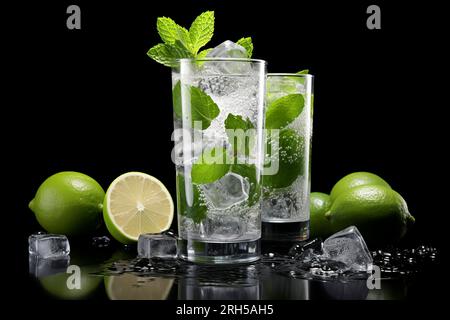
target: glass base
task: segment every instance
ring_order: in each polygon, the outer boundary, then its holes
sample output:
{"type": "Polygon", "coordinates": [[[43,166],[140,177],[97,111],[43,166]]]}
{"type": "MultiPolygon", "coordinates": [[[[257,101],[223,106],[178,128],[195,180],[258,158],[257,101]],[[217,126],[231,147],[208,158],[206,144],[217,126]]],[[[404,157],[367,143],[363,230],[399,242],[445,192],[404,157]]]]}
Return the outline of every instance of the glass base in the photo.
{"type": "Polygon", "coordinates": [[[178,257],[184,260],[196,263],[211,264],[229,264],[248,263],[260,259],[260,240],[238,242],[218,243],[204,242],[192,239],[188,240],[182,239],[178,241],[178,257]]]}
{"type": "Polygon", "coordinates": [[[284,221],[275,221],[271,222],[263,221],[262,224],[262,239],[270,241],[287,241],[292,242],[308,240],[309,236],[309,221],[296,222],[284,221]]]}

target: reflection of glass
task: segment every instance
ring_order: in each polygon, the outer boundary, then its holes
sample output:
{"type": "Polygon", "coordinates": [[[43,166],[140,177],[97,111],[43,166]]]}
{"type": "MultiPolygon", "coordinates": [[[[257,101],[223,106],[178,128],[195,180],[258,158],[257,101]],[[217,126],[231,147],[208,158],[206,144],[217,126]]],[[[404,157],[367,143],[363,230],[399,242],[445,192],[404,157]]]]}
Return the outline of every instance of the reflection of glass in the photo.
{"type": "Polygon", "coordinates": [[[239,267],[231,271],[226,269],[218,269],[214,271],[210,269],[205,269],[200,266],[192,265],[187,270],[188,274],[184,277],[180,278],[178,282],[178,299],[183,300],[260,300],[260,283],[259,276],[255,276],[255,270],[253,265],[239,267]]]}
{"type": "Polygon", "coordinates": [[[262,278],[261,283],[262,287],[262,291],[261,300],[309,300],[309,281],[302,279],[295,279],[283,276],[280,276],[275,274],[271,274],[270,276],[262,278]]]}
{"type": "Polygon", "coordinates": [[[296,74],[267,74],[267,103],[265,124],[267,130],[266,141],[266,159],[265,168],[269,167],[278,169],[269,170],[265,169],[263,178],[262,205],[262,217],[263,239],[277,241],[297,241],[306,240],[309,236],[309,204],[310,182],[310,159],[312,128],[312,75],[296,74]]]}
{"type": "Polygon", "coordinates": [[[67,268],[70,263],[70,256],[63,256],[52,258],[42,258],[36,255],[30,254],[29,257],[29,273],[35,277],[39,278],[59,273],[66,272],[67,268]]]}
{"type": "Polygon", "coordinates": [[[180,256],[189,261],[204,263],[233,263],[254,261],[259,258],[259,241],[261,234],[261,225],[259,205],[261,171],[263,159],[263,113],[265,89],[265,62],[260,60],[211,58],[202,60],[181,59],[179,69],[174,69],[172,73],[174,112],[174,133],[175,147],[173,156],[176,166],[177,179],[178,221],[180,256]]]}
{"type": "Polygon", "coordinates": [[[310,289],[310,295],[311,299],[316,299],[347,300],[365,300],[368,294],[369,290],[367,286],[366,280],[357,280],[353,281],[344,282],[340,281],[309,281],[310,289]]]}
{"type": "Polygon", "coordinates": [[[110,300],[165,300],[169,295],[174,281],[173,279],[157,277],[139,277],[133,274],[129,273],[117,276],[109,276],[105,277],[105,286],[107,295],[110,300]]]}

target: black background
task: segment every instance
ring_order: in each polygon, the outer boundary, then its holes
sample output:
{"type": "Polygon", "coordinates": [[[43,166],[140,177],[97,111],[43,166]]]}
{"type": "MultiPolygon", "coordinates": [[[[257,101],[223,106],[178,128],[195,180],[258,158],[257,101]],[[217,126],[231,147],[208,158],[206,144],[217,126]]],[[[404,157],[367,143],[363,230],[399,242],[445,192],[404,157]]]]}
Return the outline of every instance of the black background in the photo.
{"type": "Polygon", "coordinates": [[[147,50],[159,41],[156,29],[156,17],[168,16],[187,28],[197,15],[206,10],[215,10],[216,28],[211,47],[227,39],[235,41],[244,36],[252,36],[255,48],[254,57],[268,60],[268,72],[295,72],[307,67],[315,77],[315,103],[312,166],[312,191],[328,192],[339,178],[353,171],[369,171],[380,175],[405,198],[417,222],[405,243],[427,243],[438,245],[444,235],[447,191],[442,187],[447,171],[443,157],[446,148],[444,126],[438,125],[448,104],[438,96],[445,92],[444,67],[445,20],[443,8],[436,2],[417,3],[399,0],[396,5],[383,1],[278,1],[274,2],[238,1],[75,1],[69,1],[38,1],[16,4],[13,9],[4,11],[4,15],[11,20],[5,30],[8,43],[4,50],[9,58],[3,62],[8,66],[6,94],[12,98],[5,101],[2,134],[8,195],[5,201],[12,206],[5,212],[14,222],[5,232],[11,232],[18,277],[25,276],[27,265],[26,242],[28,234],[39,228],[27,206],[40,183],[53,173],[70,170],[83,172],[93,177],[106,189],[113,179],[122,173],[134,170],[146,172],[159,178],[175,196],[174,167],[170,159],[172,122],[170,70],[146,57],[147,50]],[[77,3],[81,8],[81,30],[67,30],[66,25],[66,7],[77,3]],[[368,30],[366,9],[371,3],[381,6],[382,30],[368,30]]]}

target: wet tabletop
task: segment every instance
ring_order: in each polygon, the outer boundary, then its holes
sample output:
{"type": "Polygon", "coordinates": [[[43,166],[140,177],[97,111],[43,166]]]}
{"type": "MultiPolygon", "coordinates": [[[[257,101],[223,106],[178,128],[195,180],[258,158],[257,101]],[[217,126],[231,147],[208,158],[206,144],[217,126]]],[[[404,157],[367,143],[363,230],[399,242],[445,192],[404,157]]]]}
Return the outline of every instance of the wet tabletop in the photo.
{"type": "Polygon", "coordinates": [[[432,274],[437,267],[438,252],[432,247],[421,246],[407,249],[394,249],[373,251],[374,264],[381,267],[379,281],[375,281],[366,274],[354,274],[342,276],[330,276],[325,273],[312,274],[303,272],[301,266],[287,254],[291,246],[263,242],[263,253],[260,261],[248,264],[232,265],[199,265],[178,260],[140,259],[136,257],[136,247],[96,241],[97,243],[73,243],[70,256],[56,259],[40,259],[29,256],[30,285],[41,299],[133,299],[156,300],[166,299],[237,300],[284,300],[337,299],[376,300],[405,299],[417,297],[432,289],[427,274],[432,274]]]}

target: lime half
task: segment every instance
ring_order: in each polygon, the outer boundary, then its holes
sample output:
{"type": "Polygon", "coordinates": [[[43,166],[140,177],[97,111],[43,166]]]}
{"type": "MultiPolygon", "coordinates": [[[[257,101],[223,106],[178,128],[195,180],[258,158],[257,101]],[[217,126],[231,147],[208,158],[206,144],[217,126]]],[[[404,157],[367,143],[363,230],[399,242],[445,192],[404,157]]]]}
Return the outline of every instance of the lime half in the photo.
{"type": "Polygon", "coordinates": [[[107,190],[104,202],[103,210],[103,214],[106,226],[113,237],[118,241],[126,244],[136,242],[140,234],[147,233],[159,233],[168,229],[172,223],[174,208],[173,201],[170,194],[164,185],[157,179],[147,174],[138,172],[130,172],[122,175],[115,179],[107,190]]]}

